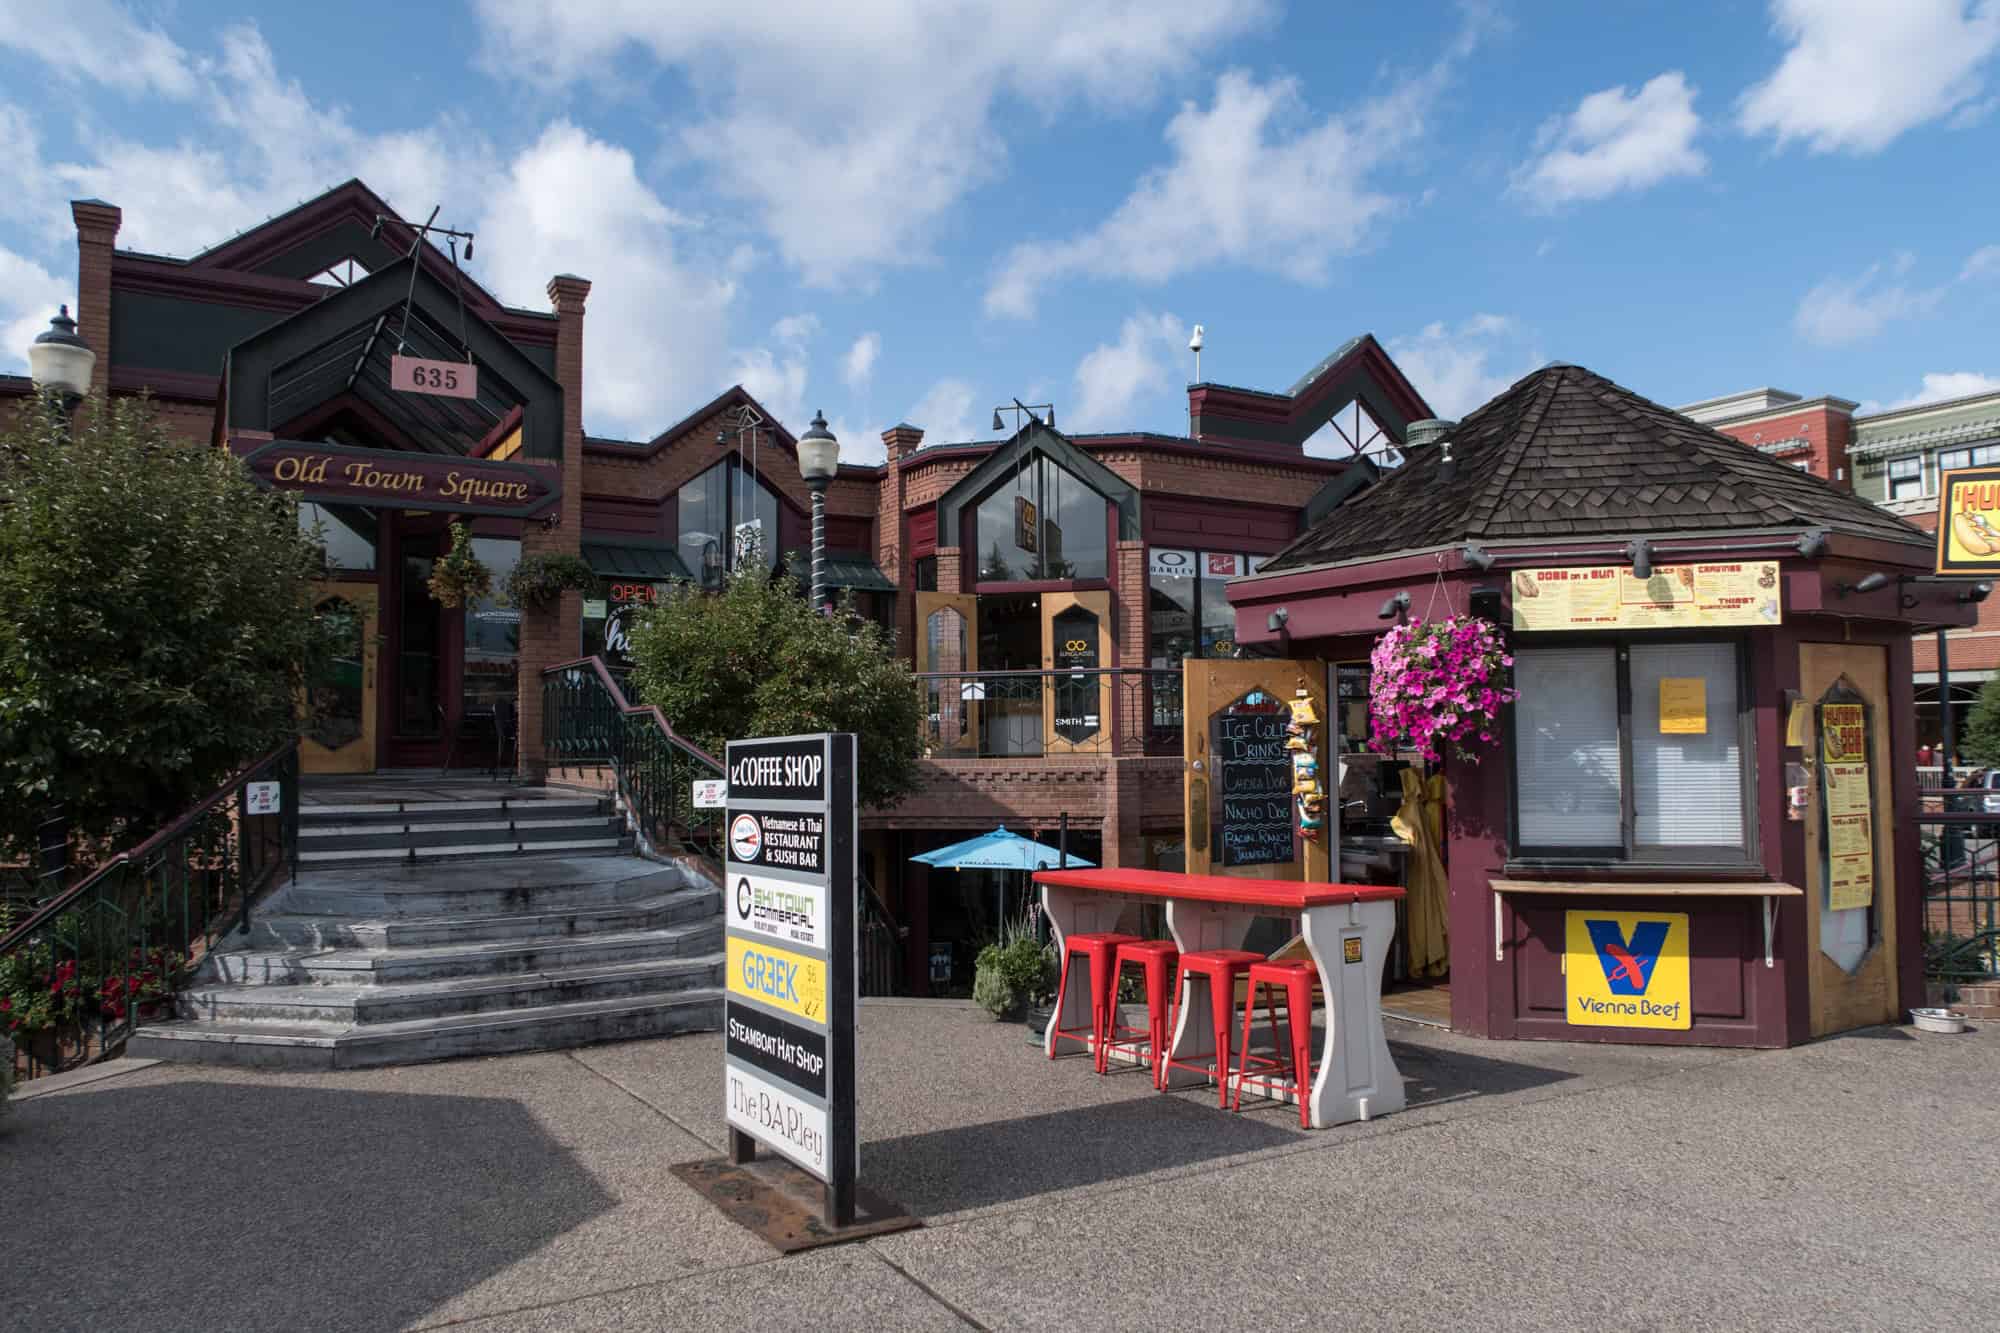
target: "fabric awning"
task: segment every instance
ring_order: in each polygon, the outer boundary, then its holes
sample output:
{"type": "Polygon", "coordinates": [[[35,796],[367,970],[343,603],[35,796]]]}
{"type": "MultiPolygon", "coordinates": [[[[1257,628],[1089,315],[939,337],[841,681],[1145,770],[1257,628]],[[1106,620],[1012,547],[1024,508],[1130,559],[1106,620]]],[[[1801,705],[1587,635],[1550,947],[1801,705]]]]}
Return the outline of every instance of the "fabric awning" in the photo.
{"type": "Polygon", "coordinates": [[[595,543],[581,542],[580,556],[599,576],[610,579],[653,582],[666,581],[693,582],[693,577],[673,547],[665,545],[595,543]]]}
{"type": "MultiPolygon", "coordinates": [[[[873,592],[894,592],[897,586],[870,558],[859,552],[830,552],[825,556],[825,580],[828,587],[873,592]]],[[[788,571],[802,582],[809,581],[811,572],[810,558],[805,553],[793,552],[788,564],[788,571]]]]}

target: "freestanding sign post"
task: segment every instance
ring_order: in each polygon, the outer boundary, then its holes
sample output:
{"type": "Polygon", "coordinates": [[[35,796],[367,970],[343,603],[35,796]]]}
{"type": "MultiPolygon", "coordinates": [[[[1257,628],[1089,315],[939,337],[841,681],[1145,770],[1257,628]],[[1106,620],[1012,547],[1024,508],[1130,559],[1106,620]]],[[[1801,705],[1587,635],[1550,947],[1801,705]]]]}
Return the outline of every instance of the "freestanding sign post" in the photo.
{"type": "Polygon", "coordinates": [[[836,1228],[854,1223],[858,1148],[855,1087],[855,1031],[858,988],[856,741],[851,733],[733,741],[727,745],[726,962],[724,1111],[729,1130],[729,1162],[749,1164],[762,1144],[824,1183],[824,1220],[836,1228]]]}

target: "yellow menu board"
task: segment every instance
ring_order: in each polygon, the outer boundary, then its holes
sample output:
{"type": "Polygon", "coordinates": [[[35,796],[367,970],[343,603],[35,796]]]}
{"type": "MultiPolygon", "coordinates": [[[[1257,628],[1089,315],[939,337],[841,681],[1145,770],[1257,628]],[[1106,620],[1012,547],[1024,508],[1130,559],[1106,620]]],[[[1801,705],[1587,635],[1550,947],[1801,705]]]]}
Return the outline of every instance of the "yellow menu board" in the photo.
{"type": "Polygon", "coordinates": [[[1706,678],[1662,677],[1659,683],[1659,731],[1663,734],[1705,735],[1707,731],[1705,690],[1706,678]]]}
{"type": "Polygon", "coordinates": [[[1632,629],[1777,625],[1782,619],[1777,561],[1655,566],[1648,579],[1637,579],[1627,566],[1529,568],[1515,571],[1512,577],[1513,628],[1519,630],[1632,629]]]}
{"type": "Polygon", "coordinates": [[[1873,899],[1875,860],[1872,842],[1872,806],[1865,713],[1862,705],[1828,703],[1821,707],[1821,791],[1826,820],[1826,852],[1828,909],[1836,911],[1869,906],[1873,899]]]}

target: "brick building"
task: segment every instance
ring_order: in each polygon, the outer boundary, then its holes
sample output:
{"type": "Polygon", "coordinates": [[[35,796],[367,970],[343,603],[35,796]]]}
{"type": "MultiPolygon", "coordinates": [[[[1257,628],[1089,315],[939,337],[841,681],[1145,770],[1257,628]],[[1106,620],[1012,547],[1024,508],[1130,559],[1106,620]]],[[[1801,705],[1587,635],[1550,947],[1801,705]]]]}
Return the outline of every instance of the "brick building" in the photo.
{"type": "MultiPolygon", "coordinates": [[[[119,209],[98,201],[77,202],[80,332],[96,348],[98,391],[151,394],[172,427],[191,440],[236,450],[267,483],[301,489],[306,518],[322,524],[335,572],[321,593],[356,619],[356,650],[344,676],[320,683],[305,745],[309,766],[330,772],[484,762],[482,733],[467,720],[517,708],[523,776],[535,777],[540,755],[540,671],[585,653],[618,653],[624,613],[676,579],[714,585],[735,563],[797,561],[809,545],[809,505],[792,432],[738,385],[645,441],[598,438],[582,431],[587,280],[552,276],[547,311],[507,308],[355,181],[189,259],[118,250],[119,209]],[[424,588],[455,519],[468,524],[477,554],[499,576],[535,550],[578,553],[607,580],[607,596],[539,611],[485,599],[447,611],[424,588]],[[408,392],[399,355],[463,371],[472,393],[408,392]]],[[[1074,851],[1096,863],[1175,866],[1181,851],[1181,659],[1234,654],[1234,620],[1222,590],[1376,474],[1360,450],[1342,462],[1307,455],[1304,441],[1348,409],[1364,410],[1391,443],[1430,411],[1372,337],[1349,340],[1283,393],[1200,383],[1189,388],[1191,435],[1064,434],[1046,409],[1003,441],[931,441],[917,422],[884,433],[885,464],[841,467],[827,494],[831,580],[889,628],[924,679],[930,721],[924,790],[894,808],[864,814],[864,868],[908,926],[908,975],[955,985],[969,980],[971,945],[994,927],[992,882],[909,864],[910,855],[1001,825],[1049,839],[1066,813],[1074,851]]],[[[0,397],[30,391],[17,377],[0,380],[0,397]]]]}
{"type": "MultiPolygon", "coordinates": [[[[1797,467],[1838,483],[1934,533],[1942,473],[1960,468],[2000,466],[2000,391],[1857,414],[1857,403],[1828,395],[1813,399],[1767,387],[1683,406],[1677,410],[1797,467]]],[[[1913,645],[1919,745],[1937,747],[1942,737],[1939,648],[1944,645],[1957,726],[1985,682],[2000,674],[2000,599],[1989,599],[1979,605],[1978,624],[1937,636],[1925,636],[1913,645]]]]}

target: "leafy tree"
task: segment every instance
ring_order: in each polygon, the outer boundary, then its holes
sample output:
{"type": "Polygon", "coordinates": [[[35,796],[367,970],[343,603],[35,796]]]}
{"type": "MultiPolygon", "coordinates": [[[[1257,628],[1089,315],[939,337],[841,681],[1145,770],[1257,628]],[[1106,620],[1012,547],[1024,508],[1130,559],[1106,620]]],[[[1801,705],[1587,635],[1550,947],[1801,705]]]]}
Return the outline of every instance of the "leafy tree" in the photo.
{"type": "Polygon", "coordinates": [[[60,802],[74,832],[88,838],[134,841],[187,809],[242,764],[292,734],[306,661],[329,632],[316,621],[308,592],[324,561],[319,543],[299,530],[295,498],[259,489],[237,460],[222,450],[192,446],[169,436],[146,399],[91,402],[71,439],[52,414],[25,406],[0,433],[0,854],[23,854],[41,811],[60,802]]]}
{"type": "Polygon", "coordinates": [[[814,614],[789,575],[773,578],[753,568],[733,575],[719,593],[705,593],[683,584],[643,613],[630,633],[629,655],[641,696],[661,709],[677,731],[720,758],[727,740],[845,730],[857,734],[859,799],[866,805],[890,805],[917,789],[922,717],[917,682],[906,664],[894,657],[880,626],[853,616],[850,597],[833,616],[814,614]]]}
{"type": "Polygon", "coordinates": [[[2000,678],[1985,682],[1965,722],[1959,747],[1961,761],[1984,767],[2000,767],[2000,678]]]}

